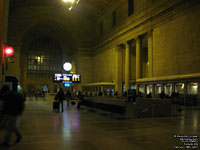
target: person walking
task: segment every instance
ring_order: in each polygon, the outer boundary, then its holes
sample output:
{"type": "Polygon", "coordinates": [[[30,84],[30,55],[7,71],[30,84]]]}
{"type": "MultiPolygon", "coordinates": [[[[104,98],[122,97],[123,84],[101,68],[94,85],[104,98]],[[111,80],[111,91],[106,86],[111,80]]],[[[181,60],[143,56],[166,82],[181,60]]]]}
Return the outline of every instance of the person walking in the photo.
{"type": "MultiPolygon", "coordinates": [[[[59,106],[61,105],[61,111],[63,112],[64,110],[63,106],[63,102],[65,98],[64,92],[62,88],[60,88],[59,91],[56,96],[56,100],[60,101],[59,102],[59,106]]],[[[60,108],[60,107],[59,107],[59,108],[60,108]]]]}
{"type": "Polygon", "coordinates": [[[8,86],[5,86],[3,87],[5,91],[3,98],[4,100],[3,110],[5,114],[6,116],[7,114],[7,124],[6,131],[4,139],[4,143],[3,141],[2,146],[10,146],[10,140],[13,133],[15,133],[15,134],[17,138],[15,142],[17,143],[21,141],[22,137],[22,136],[18,128],[19,118],[22,114],[24,110],[25,106],[24,103],[24,99],[22,95],[18,93],[12,92],[8,86]]]}

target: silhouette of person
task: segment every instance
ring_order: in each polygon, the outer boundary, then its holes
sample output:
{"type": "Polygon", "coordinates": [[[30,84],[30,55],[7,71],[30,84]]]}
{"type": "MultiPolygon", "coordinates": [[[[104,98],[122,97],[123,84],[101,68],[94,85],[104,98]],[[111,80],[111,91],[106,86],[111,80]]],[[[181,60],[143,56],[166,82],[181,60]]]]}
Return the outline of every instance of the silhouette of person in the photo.
{"type": "Polygon", "coordinates": [[[59,102],[59,107],[61,104],[61,110],[63,113],[64,110],[63,105],[63,101],[65,98],[64,92],[62,88],[60,88],[58,94],[57,92],[56,98],[59,102]]]}
{"type": "Polygon", "coordinates": [[[67,89],[66,96],[67,101],[67,105],[68,107],[70,102],[71,96],[71,92],[68,90],[67,89]]]}
{"type": "Polygon", "coordinates": [[[21,141],[22,137],[22,136],[17,126],[18,122],[19,116],[21,116],[24,110],[24,99],[22,95],[18,93],[12,92],[9,87],[5,85],[2,89],[4,89],[3,100],[4,98],[4,103],[3,110],[4,112],[7,116],[7,126],[5,135],[4,139],[4,143],[3,141],[2,146],[10,146],[10,139],[12,135],[12,133],[16,133],[15,134],[17,138],[15,142],[17,143],[21,141]]]}

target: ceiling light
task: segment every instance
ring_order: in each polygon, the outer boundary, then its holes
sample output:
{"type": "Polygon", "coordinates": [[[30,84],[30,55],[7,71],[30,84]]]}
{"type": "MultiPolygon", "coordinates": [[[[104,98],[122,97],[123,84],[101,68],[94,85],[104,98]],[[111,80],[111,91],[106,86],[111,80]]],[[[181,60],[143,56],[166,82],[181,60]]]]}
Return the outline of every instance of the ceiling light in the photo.
{"type": "Polygon", "coordinates": [[[76,1],[74,0],[63,0],[64,2],[73,3],[76,1]]]}
{"type": "Polygon", "coordinates": [[[68,10],[71,11],[74,6],[75,5],[79,3],[81,1],[79,0],[64,0],[62,1],[70,5],[67,6],[69,6],[68,10]]]}

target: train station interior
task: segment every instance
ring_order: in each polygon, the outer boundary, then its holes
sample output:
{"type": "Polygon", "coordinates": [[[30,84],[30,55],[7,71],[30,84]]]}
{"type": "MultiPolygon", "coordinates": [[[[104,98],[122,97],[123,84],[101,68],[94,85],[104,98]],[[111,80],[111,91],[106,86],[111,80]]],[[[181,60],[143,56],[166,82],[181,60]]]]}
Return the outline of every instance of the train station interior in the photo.
{"type": "MultiPolygon", "coordinates": [[[[149,150],[198,149],[198,138],[200,131],[200,51],[200,0],[92,0],[0,0],[0,87],[7,85],[13,91],[26,95],[25,110],[20,118],[19,129],[23,137],[20,143],[14,144],[15,138],[13,134],[10,147],[0,146],[1,150],[7,149],[18,150],[63,150],[67,149],[74,150],[108,150],[112,149],[119,150],[149,150]],[[64,92],[70,91],[71,95],[70,99],[64,101],[64,112],[53,110],[56,93],[62,88],[64,92]],[[186,139],[194,137],[194,141],[186,142],[181,141],[181,136],[186,139]]],[[[6,127],[0,121],[0,144],[3,140],[6,127]]],[[[3,100],[0,100],[0,105],[3,106],[3,100]]]]}

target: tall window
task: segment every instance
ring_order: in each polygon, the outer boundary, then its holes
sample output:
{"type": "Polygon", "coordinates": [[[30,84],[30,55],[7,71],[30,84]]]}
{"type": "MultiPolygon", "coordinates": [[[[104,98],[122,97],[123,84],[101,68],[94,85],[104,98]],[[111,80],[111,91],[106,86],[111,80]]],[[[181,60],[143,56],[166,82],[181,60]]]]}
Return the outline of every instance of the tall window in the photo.
{"type": "Polygon", "coordinates": [[[48,78],[52,77],[53,73],[58,72],[60,72],[62,68],[62,52],[59,44],[54,40],[50,38],[41,38],[34,41],[30,44],[29,49],[27,60],[27,77],[32,78],[48,78]]]}
{"type": "Polygon", "coordinates": [[[112,14],[112,26],[113,28],[116,24],[116,12],[115,10],[112,14]]]}
{"type": "Polygon", "coordinates": [[[129,16],[134,13],[134,0],[128,0],[128,16],[129,16]]]}

